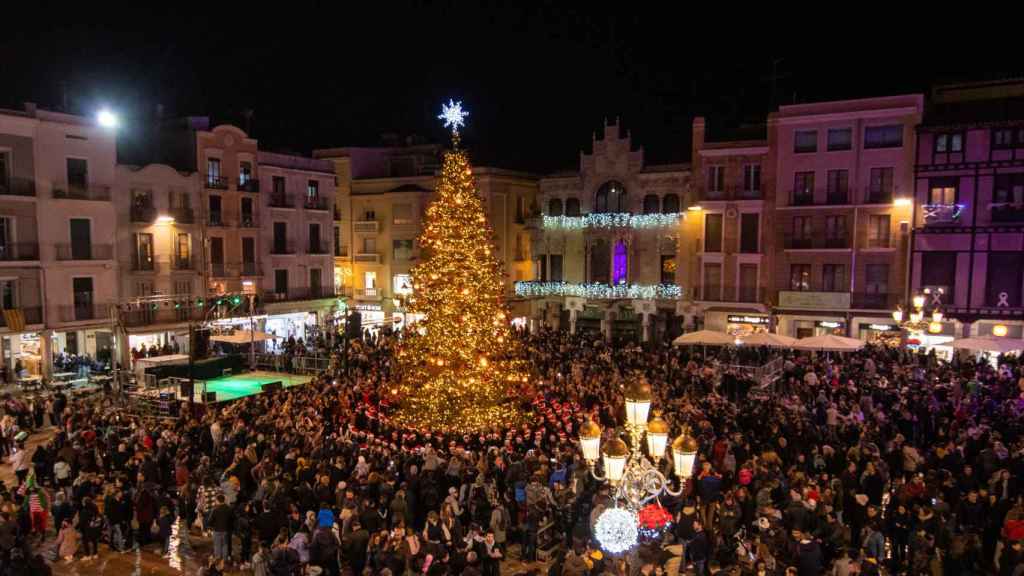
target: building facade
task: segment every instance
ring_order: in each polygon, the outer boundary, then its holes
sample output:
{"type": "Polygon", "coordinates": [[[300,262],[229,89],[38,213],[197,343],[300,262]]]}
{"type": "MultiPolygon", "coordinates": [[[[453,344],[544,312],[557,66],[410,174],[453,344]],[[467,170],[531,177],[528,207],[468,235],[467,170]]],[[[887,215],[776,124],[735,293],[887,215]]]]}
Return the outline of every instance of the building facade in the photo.
{"type": "Polygon", "coordinates": [[[686,303],[684,310],[706,328],[740,335],[753,331],[769,330],[772,307],[771,292],[774,287],[774,219],[775,188],[773,148],[770,144],[765,126],[719,135],[709,134],[705,119],[698,117],[693,122],[692,168],[697,177],[693,184],[695,200],[684,220],[682,259],[686,262],[682,278],[686,303]]]}
{"type": "Polygon", "coordinates": [[[529,318],[534,323],[635,341],[663,340],[680,332],[680,240],[689,196],[690,176],[689,165],[645,165],[643,149],[634,149],[629,134],[623,136],[618,122],[605,125],[601,140],[594,136],[591,153],[582,153],[578,172],[552,175],[541,178],[539,203],[542,214],[531,220],[534,280],[516,283],[516,294],[529,300],[529,318]]]}
{"type": "Polygon", "coordinates": [[[775,157],[775,256],[774,260],[775,320],[779,333],[796,337],[832,333],[872,340],[896,329],[890,317],[905,292],[914,174],[914,130],[921,120],[924,104],[922,95],[912,95],[785,106],[769,116],[769,131],[775,157]]]}
{"type": "Polygon", "coordinates": [[[926,294],[928,306],[937,305],[946,314],[941,331],[921,336],[930,344],[940,346],[955,337],[994,335],[1021,338],[1024,321],[1024,139],[1024,82],[1008,81],[937,87],[932,93],[923,124],[917,130],[917,152],[914,184],[915,198],[910,284],[912,294],[926,294]]]}

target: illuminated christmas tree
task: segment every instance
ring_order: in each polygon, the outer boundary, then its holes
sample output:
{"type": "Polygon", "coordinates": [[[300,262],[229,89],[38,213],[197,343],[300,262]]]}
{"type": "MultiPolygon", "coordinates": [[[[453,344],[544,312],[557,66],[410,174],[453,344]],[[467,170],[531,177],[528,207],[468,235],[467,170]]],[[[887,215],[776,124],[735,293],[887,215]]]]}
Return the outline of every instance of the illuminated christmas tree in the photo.
{"type": "Polygon", "coordinates": [[[396,422],[411,428],[451,432],[468,432],[514,423],[519,420],[515,396],[526,380],[524,365],[513,337],[504,298],[503,270],[492,244],[492,231],[486,218],[482,201],[475,188],[471,167],[466,153],[458,148],[458,130],[467,114],[458,103],[448,102],[440,116],[453,131],[454,148],[445,154],[435,199],[427,209],[424,227],[419,242],[424,260],[412,270],[413,295],[410,301],[410,312],[424,315],[411,334],[407,334],[399,351],[399,408],[395,415],[396,422]]]}

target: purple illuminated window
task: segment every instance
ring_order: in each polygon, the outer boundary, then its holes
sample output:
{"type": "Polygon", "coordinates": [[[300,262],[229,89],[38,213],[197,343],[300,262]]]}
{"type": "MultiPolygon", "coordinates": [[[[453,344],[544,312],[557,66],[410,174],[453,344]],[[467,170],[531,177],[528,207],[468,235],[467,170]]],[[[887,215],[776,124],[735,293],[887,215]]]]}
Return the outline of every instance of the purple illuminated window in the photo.
{"type": "Polygon", "coordinates": [[[616,243],[614,250],[613,263],[613,285],[625,284],[627,280],[627,249],[625,243],[621,240],[616,243]]]}

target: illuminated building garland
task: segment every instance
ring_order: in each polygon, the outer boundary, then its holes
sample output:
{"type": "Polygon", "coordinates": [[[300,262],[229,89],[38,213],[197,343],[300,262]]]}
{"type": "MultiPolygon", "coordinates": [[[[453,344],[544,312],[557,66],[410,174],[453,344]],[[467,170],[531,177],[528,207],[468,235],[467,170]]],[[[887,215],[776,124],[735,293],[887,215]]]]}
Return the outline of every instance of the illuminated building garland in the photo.
{"type": "Polygon", "coordinates": [[[581,230],[588,228],[622,228],[645,229],[664,228],[677,226],[685,213],[651,214],[609,213],[593,213],[582,216],[543,216],[543,228],[548,229],[581,230]]]}
{"type": "Polygon", "coordinates": [[[556,282],[518,281],[514,285],[515,295],[525,297],[570,296],[594,299],[678,299],[682,297],[682,290],[680,286],[673,284],[663,284],[651,285],[629,284],[612,285],[597,283],[588,284],[556,282]]]}

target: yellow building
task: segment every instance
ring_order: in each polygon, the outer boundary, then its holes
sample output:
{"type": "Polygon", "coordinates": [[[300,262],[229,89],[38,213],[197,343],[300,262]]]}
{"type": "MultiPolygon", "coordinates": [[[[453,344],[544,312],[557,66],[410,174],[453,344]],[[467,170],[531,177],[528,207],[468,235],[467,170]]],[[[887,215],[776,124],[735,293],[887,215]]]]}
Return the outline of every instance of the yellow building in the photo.
{"type": "MultiPolygon", "coordinates": [[[[350,298],[350,305],[361,313],[363,326],[400,325],[405,321],[405,299],[411,292],[410,271],[419,259],[418,239],[426,208],[432,200],[443,148],[435,145],[368,148],[347,147],[314,151],[314,158],[334,160],[337,174],[337,197],[334,234],[335,282],[339,289],[350,298]]],[[[494,244],[505,265],[508,294],[512,296],[514,282],[534,278],[528,231],[524,228],[526,220],[537,213],[538,178],[530,174],[490,167],[475,167],[474,171],[478,190],[484,201],[495,233],[494,244]]]]}

